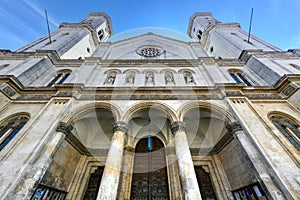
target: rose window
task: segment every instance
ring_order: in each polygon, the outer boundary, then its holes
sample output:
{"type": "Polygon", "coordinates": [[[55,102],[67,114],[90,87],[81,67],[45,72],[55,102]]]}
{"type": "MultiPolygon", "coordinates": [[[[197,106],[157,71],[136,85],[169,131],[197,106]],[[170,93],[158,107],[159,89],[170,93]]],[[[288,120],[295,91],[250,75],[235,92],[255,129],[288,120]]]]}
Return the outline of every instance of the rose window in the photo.
{"type": "Polygon", "coordinates": [[[164,51],[161,47],[155,46],[143,46],[145,47],[140,47],[140,48],[136,50],[137,54],[138,54],[144,57],[156,57],[161,55],[164,51]]]}

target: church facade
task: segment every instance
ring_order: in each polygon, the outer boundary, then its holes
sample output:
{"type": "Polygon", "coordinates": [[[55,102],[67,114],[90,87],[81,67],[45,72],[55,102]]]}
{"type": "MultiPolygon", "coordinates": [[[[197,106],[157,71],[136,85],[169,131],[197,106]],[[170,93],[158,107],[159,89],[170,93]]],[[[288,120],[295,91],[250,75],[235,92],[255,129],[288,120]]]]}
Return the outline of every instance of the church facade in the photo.
{"type": "Polygon", "coordinates": [[[15,51],[0,49],[0,199],[68,200],[157,199],[221,200],[300,199],[300,49],[285,51],[253,35],[248,39],[248,33],[237,23],[223,23],[214,18],[211,13],[201,12],[190,17],[187,35],[192,39],[186,41],[149,32],[144,34],[112,42],[108,39],[113,35],[110,17],[103,13],[90,13],[87,18],[78,23],[62,23],[57,31],[51,32],[51,39],[45,36],[15,51]]]}

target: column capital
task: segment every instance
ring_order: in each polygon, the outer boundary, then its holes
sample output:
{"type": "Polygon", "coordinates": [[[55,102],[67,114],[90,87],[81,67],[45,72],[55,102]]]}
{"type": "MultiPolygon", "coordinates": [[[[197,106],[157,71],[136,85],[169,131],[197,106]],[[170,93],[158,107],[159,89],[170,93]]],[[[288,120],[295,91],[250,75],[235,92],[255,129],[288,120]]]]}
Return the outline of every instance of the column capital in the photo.
{"type": "Polygon", "coordinates": [[[125,148],[124,146],[124,150],[125,152],[129,152],[134,153],[135,152],[135,148],[133,147],[126,146],[125,148]]]}
{"type": "Polygon", "coordinates": [[[115,123],[113,127],[113,132],[120,131],[125,132],[127,135],[128,131],[128,126],[125,122],[119,121],[115,123]]]}
{"type": "Polygon", "coordinates": [[[64,133],[66,135],[70,134],[73,128],[73,125],[69,123],[61,122],[60,122],[57,127],[56,130],[56,131],[64,133]]]}
{"type": "Polygon", "coordinates": [[[184,131],[184,132],[186,131],[186,127],[184,122],[173,122],[171,125],[171,131],[173,134],[174,135],[175,135],[177,131],[184,131]]]}
{"type": "Polygon", "coordinates": [[[238,121],[234,121],[232,122],[228,122],[226,126],[227,131],[232,134],[233,134],[238,131],[242,131],[243,130],[242,127],[238,121]]]}

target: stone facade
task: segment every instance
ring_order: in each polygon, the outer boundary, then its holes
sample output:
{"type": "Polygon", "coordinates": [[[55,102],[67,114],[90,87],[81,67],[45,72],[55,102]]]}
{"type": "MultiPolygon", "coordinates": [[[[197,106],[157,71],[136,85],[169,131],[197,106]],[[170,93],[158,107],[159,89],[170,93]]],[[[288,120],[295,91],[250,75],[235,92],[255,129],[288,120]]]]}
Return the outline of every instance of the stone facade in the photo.
{"type": "Polygon", "coordinates": [[[0,199],[133,199],[180,199],[242,199],[248,197],[254,199],[300,199],[300,63],[299,50],[284,51],[255,36],[247,43],[247,33],[236,23],[223,23],[215,19],[211,13],[195,13],[190,19],[188,30],[190,42],[150,33],[113,42],[108,39],[113,35],[110,18],[104,13],[90,13],[86,19],[78,23],[63,23],[52,35],[52,44],[45,36],[13,52],[6,50],[0,50],[0,199]]]}

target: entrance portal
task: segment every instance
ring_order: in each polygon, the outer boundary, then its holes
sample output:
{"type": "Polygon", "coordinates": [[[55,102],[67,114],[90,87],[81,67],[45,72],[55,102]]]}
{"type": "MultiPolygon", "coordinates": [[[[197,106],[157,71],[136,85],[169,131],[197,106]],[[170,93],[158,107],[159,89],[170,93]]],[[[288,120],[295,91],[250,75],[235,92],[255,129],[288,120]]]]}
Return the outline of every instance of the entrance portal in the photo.
{"type": "Polygon", "coordinates": [[[169,198],[168,184],[167,171],[166,164],[165,151],[164,147],[162,143],[158,138],[154,137],[148,136],[148,138],[144,138],[140,140],[136,146],[134,162],[131,193],[131,199],[136,200],[159,200],[168,200],[169,198]]]}

